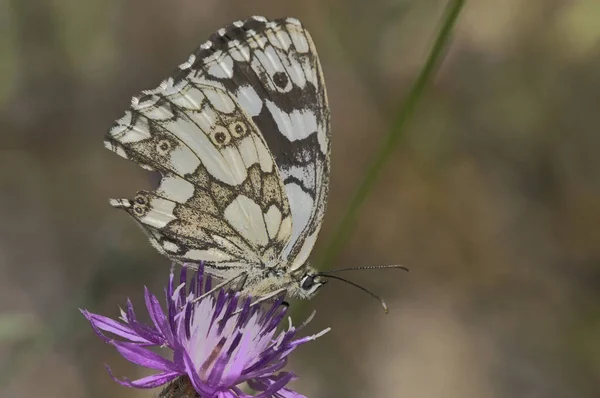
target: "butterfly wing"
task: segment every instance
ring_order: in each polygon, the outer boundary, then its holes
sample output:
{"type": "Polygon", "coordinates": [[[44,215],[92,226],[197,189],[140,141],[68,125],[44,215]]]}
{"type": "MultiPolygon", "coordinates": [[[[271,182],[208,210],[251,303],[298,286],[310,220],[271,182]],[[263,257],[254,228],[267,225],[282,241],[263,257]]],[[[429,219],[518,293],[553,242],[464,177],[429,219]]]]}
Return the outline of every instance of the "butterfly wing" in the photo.
{"type": "Polygon", "coordinates": [[[124,158],[131,159],[147,169],[161,172],[161,183],[156,191],[141,191],[132,199],[111,200],[112,205],[126,210],[147,232],[151,242],[160,252],[171,258],[184,262],[205,262],[215,270],[238,272],[249,264],[258,264],[275,256],[283,250],[292,232],[290,209],[279,172],[265,141],[253,120],[229,91],[217,82],[205,80],[201,74],[191,73],[189,77],[176,82],[170,77],[156,89],[143,92],[141,96],[133,99],[131,107],[107,134],[105,146],[124,158]]]}
{"type": "Polygon", "coordinates": [[[175,81],[189,78],[191,70],[209,80],[221,85],[234,95],[240,105],[252,119],[266,140],[272,152],[284,183],[293,221],[293,229],[291,237],[281,253],[281,263],[294,270],[303,266],[312,250],[324,216],[328,192],[330,163],[330,117],[322,69],[311,37],[298,20],[291,18],[270,21],[262,17],[254,17],[245,21],[238,21],[216,33],[193,54],[188,61],[180,66],[181,72],[174,76],[175,81]]]}

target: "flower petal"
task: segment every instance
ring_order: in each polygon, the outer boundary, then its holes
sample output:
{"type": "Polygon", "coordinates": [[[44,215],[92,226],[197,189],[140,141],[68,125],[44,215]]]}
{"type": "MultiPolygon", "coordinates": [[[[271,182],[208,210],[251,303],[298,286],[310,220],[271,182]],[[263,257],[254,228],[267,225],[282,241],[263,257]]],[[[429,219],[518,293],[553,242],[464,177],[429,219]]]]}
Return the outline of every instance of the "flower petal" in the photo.
{"type": "MultiPolygon", "coordinates": [[[[209,330],[212,329],[213,325],[215,321],[220,315],[222,311],[227,298],[227,296],[224,290],[225,289],[220,289],[216,298],[214,307],[213,311],[213,315],[211,319],[210,324],[209,330]]],[[[208,283],[208,278],[207,281],[208,283]]]]}
{"type": "Polygon", "coordinates": [[[259,367],[252,371],[245,371],[244,375],[241,379],[242,381],[246,381],[250,379],[254,379],[256,378],[269,376],[282,369],[286,366],[287,362],[287,358],[284,358],[268,365],[264,363],[259,367]]]}
{"type": "MultiPolygon", "coordinates": [[[[229,385],[233,385],[238,384],[247,360],[248,354],[249,339],[244,337],[243,331],[238,330],[236,335],[226,353],[221,354],[221,358],[227,358],[227,362],[223,362],[223,368],[221,378],[222,383],[229,385]]],[[[220,366],[218,361],[215,367],[220,366]]]]}
{"type": "Polygon", "coordinates": [[[175,363],[149,350],[132,343],[114,341],[110,343],[114,345],[122,356],[129,361],[142,366],[153,369],[170,372],[175,371],[182,373],[182,369],[178,369],[175,363]]]}
{"type": "Polygon", "coordinates": [[[287,372],[283,372],[278,375],[272,378],[268,378],[256,379],[248,381],[248,385],[252,388],[258,391],[262,391],[261,393],[255,396],[255,398],[271,398],[282,390],[289,382],[295,378],[295,374],[287,372]]]}
{"type": "Polygon", "coordinates": [[[112,340],[99,331],[101,330],[106,331],[128,340],[132,342],[152,344],[152,342],[142,337],[134,330],[130,326],[107,317],[91,313],[89,311],[80,309],[81,313],[87,318],[98,335],[107,342],[112,340]]]}
{"type": "Polygon", "coordinates": [[[216,389],[209,386],[200,379],[197,371],[188,353],[184,351],[182,357],[184,363],[185,371],[189,378],[192,384],[195,389],[201,396],[205,395],[211,397],[216,393],[216,389]]]}
{"type": "Polygon", "coordinates": [[[281,296],[277,297],[270,309],[264,314],[260,321],[262,325],[263,324],[269,321],[270,319],[283,302],[284,300],[284,295],[279,295],[281,296]]]}
{"type": "Polygon", "coordinates": [[[253,395],[249,395],[245,393],[239,388],[236,386],[235,386],[230,389],[230,390],[236,394],[237,394],[236,397],[243,398],[254,398],[254,396],[253,395]]]}
{"type": "Polygon", "coordinates": [[[313,341],[329,332],[332,328],[327,328],[318,333],[313,335],[307,336],[291,341],[289,344],[294,347],[294,348],[298,346],[306,343],[310,341],[313,341]]]}
{"type": "Polygon", "coordinates": [[[185,312],[183,322],[185,334],[186,339],[190,339],[191,333],[191,327],[192,315],[194,307],[194,305],[192,304],[186,304],[185,308],[185,312]]]}
{"type": "Polygon", "coordinates": [[[237,319],[236,328],[241,328],[245,325],[246,325],[250,318],[252,314],[250,305],[252,300],[249,296],[243,302],[241,306],[240,312],[237,319]]]}
{"type": "Polygon", "coordinates": [[[212,279],[211,275],[207,274],[206,275],[204,285],[204,292],[207,292],[211,290],[212,288],[212,279]]]}
{"type": "MultiPolygon", "coordinates": [[[[233,385],[237,384],[237,377],[232,380],[223,374],[227,366],[231,359],[232,351],[231,349],[227,350],[228,351],[222,350],[221,352],[213,365],[207,380],[209,384],[214,385],[218,384],[233,385]]],[[[241,339],[242,334],[238,332],[238,335],[231,344],[231,347],[236,346],[241,339]]],[[[226,343],[225,337],[222,338],[223,347],[226,343]]]]}
{"type": "Polygon", "coordinates": [[[170,332],[171,341],[175,342],[176,340],[174,334],[176,334],[177,324],[175,319],[177,314],[179,310],[176,305],[176,303],[173,298],[173,294],[172,290],[165,289],[167,306],[168,322],[168,328],[170,332]]]}
{"type": "Polygon", "coordinates": [[[275,311],[274,314],[269,320],[265,322],[267,324],[264,328],[263,334],[266,334],[270,332],[276,328],[280,325],[281,321],[287,312],[287,307],[283,306],[279,306],[275,311]]]}
{"type": "Polygon", "coordinates": [[[216,398],[238,398],[239,396],[236,392],[232,391],[219,391],[216,396],[216,398]]]}
{"type": "Polygon", "coordinates": [[[105,365],[108,372],[111,378],[118,383],[124,386],[135,388],[155,388],[170,382],[181,375],[177,372],[165,372],[145,377],[135,380],[131,381],[126,379],[121,380],[115,377],[109,367],[105,365]]]}
{"type": "Polygon", "coordinates": [[[181,269],[179,283],[181,287],[179,291],[179,301],[177,304],[183,305],[184,302],[185,304],[186,298],[186,291],[185,286],[187,283],[187,267],[183,266],[181,269]]]}
{"type": "Polygon", "coordinates": [[[161,333],[165,337],[167,344],[171,347],[173,347],[175,343],[174,341],[172,332],[169,326],[168,320],[162,308],[159,303],[158,299],[145,287],[145,292],[144,296],[147,308],[150,316],[155,326],[161,333]]]}
{"type": "Polygon", "coordinates": [[[170,270],[169,281],[169,282],[166,287],[167,292],[169,297],[172,297],[173,292],[175,287],[174,284],[174,278],[175,278],[174,274],[174,270],[175,264],[173,263],[170,270]]]}
{"type": "Polygon", "coordinates": [[[237,308],[240,293],[233,294],[229,292],[226,298],[230,300],[225,300],[226,305],[224,314],[221,318],[218,325],[218,334],[222,333],[231,315],[237,308]],[[229,301],[229,303],[226,302],[229,301]]]}
{"type": "Polygon", "coordinates": [[[129,299],[127,299],[126,314],[129,326],[140,336],[157,345],[161,345],[165,344],[165,340],[159,331],[149,326],[142,323],[138,322],[133,307],[133,305],[129,299]]]}
{"type": "Polygon", "coordinates": [[[277,392],[273,397],[276,398],[306,398],[306,396],[286,388],[283,388],[277,392]]]}

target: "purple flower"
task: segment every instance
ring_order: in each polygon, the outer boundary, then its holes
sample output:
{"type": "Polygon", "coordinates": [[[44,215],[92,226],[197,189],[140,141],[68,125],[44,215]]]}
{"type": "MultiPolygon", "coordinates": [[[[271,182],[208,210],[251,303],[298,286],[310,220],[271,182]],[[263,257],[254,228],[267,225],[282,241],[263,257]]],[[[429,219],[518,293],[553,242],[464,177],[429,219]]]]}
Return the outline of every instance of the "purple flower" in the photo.
{"type": "Polygon", "coordinates": [[[239,385],[245,382],[262,398],[271,397],[297,398],[303,396],[284,387],[296,377],[293,373],[280,370],[286,365],[288,355],[298,346],[323,335],[329,328],[315,335],[295,339],[296,334],[310,319],[298,328],[293,327],[290,322],[288,329],[277,333],[276,329],[285,315],[287,308],[281,305],[283,296],[271,305],[251,305],[251,297],[241,298],[240,293],[221,290],[217,293],[198,298],[212,289],[210,277],[204,278],[202,265],[189,283],[186,278],[186,267],[183,267],[177,285],[172,271],[165,291],[167,312],[163,311],[156,296],[145,288],[145,303],[153,325],[142,324],[137,319],[129,299],[119,321],[81,310],[96,332],[104,341],[112,345],[130,362],[159,371],[154,375],[131,381],[116,379],[107,368],[112,377],[121,385],[138,388],[153,388],[177,380],[179,384],[183,379],[203,398],[252,397],[240,389],[239,385]],[[152,347],[166,347],[172,350],[172,359],[167,359],[151,350],[152,347]],[[123,339],[119,341],[103,333],[108,332],[123,339]]]}

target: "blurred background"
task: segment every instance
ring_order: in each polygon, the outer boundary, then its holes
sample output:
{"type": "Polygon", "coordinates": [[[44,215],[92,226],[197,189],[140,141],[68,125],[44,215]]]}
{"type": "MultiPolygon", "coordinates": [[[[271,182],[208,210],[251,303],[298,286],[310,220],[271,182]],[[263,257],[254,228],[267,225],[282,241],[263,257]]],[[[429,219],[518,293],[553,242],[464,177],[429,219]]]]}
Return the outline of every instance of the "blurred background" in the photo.
{"type": "MultiPolygon", "coordinates": [[[[362,211],[353,234],[331,267],[400,263],[410,267],[410,273],[387,271],[346,275],[385,297],[391,310],[387,317],[376,302],[349,286],[333,282],[294,313],[297,323],[314,308],[318,310],[309,332],[331,326],[333,332],[293,354],[289,367],[301,376],[293,387],[309,397],[389,397],[442,398],[533,397],[600,397],[600,13],[598,0],[477,0],[466,4],[445,58],[362,211]]],[[[319,51],[328,87],[333,129],[331,194],[326,219],[314,257],[322,254],[332,233],[425,60],[448,2],[439,0],[306,1],[108,0],[0,0],[0,397],[152,397],[157,392],[132,390],[114,384],[102,366],[109,362],[116,375],[134,378],[145,374],[98,339],[77,308],[114,316],[129,295],[138,306],[142,302],[143,284],[160,293],[168,275],[169,261],[157,254],[131,219],[108,206],[108,197],[126,197],[153,184],[146,171],[102,148],[103,135],[139,91],[154,87],[214,31],[232,21],[256,14],[269,17],[296,16],[309,28],[319,51]]]]}

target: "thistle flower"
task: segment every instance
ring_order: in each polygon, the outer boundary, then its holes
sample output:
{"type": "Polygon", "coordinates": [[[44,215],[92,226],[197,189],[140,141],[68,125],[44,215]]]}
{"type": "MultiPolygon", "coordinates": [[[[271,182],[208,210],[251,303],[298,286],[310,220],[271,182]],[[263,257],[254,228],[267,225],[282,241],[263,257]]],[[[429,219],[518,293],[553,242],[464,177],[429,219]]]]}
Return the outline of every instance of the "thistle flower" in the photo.
{"type": "Polygon", "coordinates": [[[108,372],[114,380],[125,386],[137,388],[154,388],[168,383],[169,396],[213,398],[253,397],[241,391],[240,384],[245,382],[258,393],[255,397],[271,397],[298,398],[304,396],[286,388],[287,383],[296,378],[292,372],[281,371],[286,364],[288,355],[297,347],[326,333],[329,329],[311,336],[296,338],[296,334],[310,319],[298,328],[293,327],[290,320],[287,330],[277,333],[276,330],[288,309],[281,305],[283,296],[270,305],[250,305],[253,300],[249,297],[241,298],[240,293],[221,290],[214,294],[204,295],[211,290],[210,276],[204,276],[202,265],[192,279],[187,283],[186,266],[182,269],[177,286],[172,270],[168,286],[165,288],[167,312],[163,311],[156,296],[145,287],[145,303],[153,325],[143,324],[137,320],[131,301],[127,300],[126,310],[121,310],[121,317],[118,321],[82,310],[83,315],[89,320],[94,330],[105,342],[114,346],[125,359],[138,365],[159,371],[155,374],[135,380],[117,379],[107,366],[108,372]],[[154,347],[166,347],[172,351],[172,359],[168,359],[149,349],[154,347]],[[105,332],[121,338],[117,339],[107,336],[105,332]],[[189,396],[192,386],[196,394],[189,396]]]}

